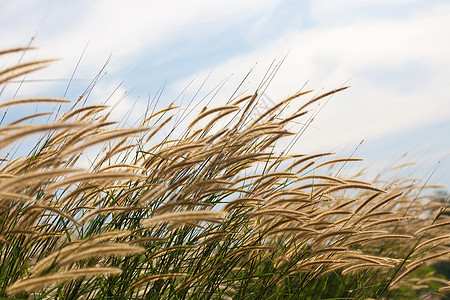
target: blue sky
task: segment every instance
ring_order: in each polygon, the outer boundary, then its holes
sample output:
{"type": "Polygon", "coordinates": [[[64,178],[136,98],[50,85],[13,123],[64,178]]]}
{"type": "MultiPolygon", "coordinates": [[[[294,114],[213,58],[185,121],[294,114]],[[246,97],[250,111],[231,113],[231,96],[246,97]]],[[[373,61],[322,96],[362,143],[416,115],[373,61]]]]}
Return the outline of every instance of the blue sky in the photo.
{"type": "MultiPolygon", "coordinates": [[[[361,166],[370,166],[371,174],[383,171],[397,164],[412,160],[418,163],[399,175],[428,177],[440,160],[431,182],[450,186],[450,33],[450,2],[435,0],[340,0],[295,1],[291,0],[165,1],[121,1],[111,0],[89,1],[23,0],[18,1],[0,1],[0,45],[4,48],[26,45],[35,36],[32,45],[39,47],[37,51],[28,53],[26,59],[61,58],[50,67],[26,78],[47,80],[36,83],[30,81],[21,87],[16,97],[48,96],[63,97],[70,77],[82,52],[86,49],[66,97],[76,98],[96,75],[111,54],[106,73],[91,95],[91,102],[102,102],[114,91],[112,102],[124,98],[118,111],[125,111],[137,100],[137,110],[145,105],[147,97],[156,97],[161,86],[166,84],[161,100],[163,106],[182,94],[178,99],[191,99],[203,83],[202,89],[196,99],[200,100],[223,81],[228,80],[214,100],[217,105],[226,99],[249,70],[254,69],[244,85],[250,93],[255,89],[272,61],[289,54],[266,92],[274,102],[295,93],[304,85],[319,92],[347,85],[352,87],[336,96],[323,107],[311,127],[302,138],[295,151],[303,153],[335,150],[342,156],[348,155],[364,140],[355,155],[367,159],[361,166]]],[[[0,101],[4,101],[15,93],[17,85],[11,84],[3,93],[0,101]]]]}

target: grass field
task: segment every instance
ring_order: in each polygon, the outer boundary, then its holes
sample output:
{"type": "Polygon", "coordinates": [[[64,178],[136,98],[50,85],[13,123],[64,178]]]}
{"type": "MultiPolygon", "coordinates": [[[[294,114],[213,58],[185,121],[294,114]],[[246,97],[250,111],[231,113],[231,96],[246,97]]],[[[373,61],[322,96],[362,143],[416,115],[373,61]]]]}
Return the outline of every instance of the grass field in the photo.
{"type": "MultiPolygon", "coordinates": [[[[429,266],[437,262],[450,260],[450,221],[447,196],[438,196],[432,184],[407,178],[363,180],[357,175],[343,176],[341,170],[360,159],[335,157],[332,153],[291,153],[294,144],[301,143],[301,133],[308,125],[310,105],[346,89],[342,87],[319,95],[305,90],[279,102],[255,117],[253,110],[258,100],[259,90],[249,95],[232,96],[224,106],[204,108],[197,116],[191,115],[185,127],[174,121],[182,109],[172,104],[158,112],[151,103],[135,127],[124,128],[109,119],[108,107],[98,104],[85,105],[82,96],[72,103],[65,99],[39,98],[1,100],[0,107],[5,109],[38,103],[51,104],[62,109],[53,122],[29,121],[44,116],[44,111],[1,125],[0,204],[0,296],[27,299],[387,299],[444,299],[449,296],[449,280],[429,266]],[[24,156],[12,157],[8,150],[25,139],[30,147],[24,156]],[[91,153],[89,168],[79,168],[83,153],[91,153]]],[[[8,67],[0,71],[0,85],[47,66],[50,61],[34,61],[8,67]]],[[[0,57],[28,50],[23,48],[0,52],[0,57]]]]}

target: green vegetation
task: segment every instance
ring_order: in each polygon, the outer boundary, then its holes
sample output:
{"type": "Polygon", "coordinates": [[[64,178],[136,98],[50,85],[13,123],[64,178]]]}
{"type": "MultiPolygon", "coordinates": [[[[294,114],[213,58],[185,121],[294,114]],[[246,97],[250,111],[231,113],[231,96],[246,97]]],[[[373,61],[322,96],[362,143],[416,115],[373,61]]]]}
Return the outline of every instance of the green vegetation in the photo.
{"type": "MultiPolygon", "coordinates": [[[[1,151],[38,132],[42,136],[25,157],[3,157],[0,171],[0,296],[27,299],[343,299],[443,297],[449,293],[448,279],[434,272],[429,265],[449,258],[450,219],[446,212],[448,204],[427,193],[427,187],[406,179],[363,181],[357,176],[346,178],[340,175],[343,166],[357,160],[353,158],[335,159],[328,153],[308,155],[290,153],[293,144],[298,143],[305,126],[296,132],[287,131],[293,122],[309,124],[307,110],[310,105],[346,88],[342,88],[318,95],[303,91],[283,100],[256,117],[250,115],[258,100],[258,91],[247,97],[231,97],[226,106],[205,109],[175,138],[178,107],[172,106],[155,112],[156,103],[151,104],[135,128],[114,128],[104,105],[82,105],[83,95],[55,121],[42,124],[26,124],[23,120],[1,125],[1,151]],[[102,149],[92,159],[89,170],[78,168],[82,153],[100,145],[102,149]]],[[[19,64],[0,71],[0,85],[47,65],[49,61],[19,64]]],[[[66,100],[40,98],[3,101],[1,108],[39,102],[62,103],[66,100]]],[[[13,49],[1,52],[1,56],[28,49],[13,49]]]]}

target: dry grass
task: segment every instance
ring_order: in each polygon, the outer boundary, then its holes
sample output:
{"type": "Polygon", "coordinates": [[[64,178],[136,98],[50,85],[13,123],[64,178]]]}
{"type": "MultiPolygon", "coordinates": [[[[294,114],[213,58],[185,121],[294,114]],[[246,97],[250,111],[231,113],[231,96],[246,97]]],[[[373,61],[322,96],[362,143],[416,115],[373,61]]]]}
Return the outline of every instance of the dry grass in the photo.
{"type": "MultiPolygon", "coordinates": [[[[272,295],[310,299],[333,297],[353,298],[394,297],[404,282],[416,276],[414,271],[427,264],[449,258],[450,218],[432,194],[421,200],[426,187],[399,180],[382,184],[334,176],[338,163],[348,164],[359,159],[349,158],[325,159],[333,153],[306,155],[289,154],[287,148],[275,153],[277,143],[288,136],[296,142],[300,134],[288,132],[286,128],[293,121],[304,116],[309,105],[346,88],[341,88],[301,101],[309,92],[301,92],[281,101],[253,120],[249,116],[259,97],[258,93],[230,101],[231,105],[202,110],[177,140],[162,135],[160,130],[171,122],[179,107],[172,105],[155,113],[145,112],[140,127],[108,129],[115,122],[109,122],[103,105],[73,106],[51,124],[20,125],[27,117],[1,128],[0,148],[5,152],[14,144],[39,132],[43,136],[26,157],[9,157],[0,162],[0,296],[13,295],[43,299],[50,297],[57,299],[100,298],[111,296],[126,299],[140,299],[157,295],[162,299],[185,298],[203,299],[216,298],[257,299],[272,295]],[[99,144],[108,146],[94,157],[90,170],[81,170],[77,162],[87,148],[99,144]],[[221,119],[229,125],[225,128],[217,125],[221,119]],[[329,170],[319,174],[323,166],[330,166],[329,170]]],[[[40,61],[8,68],[0,73],[0,83],[4,84],[49,62],[40,61]]],[[[38,101],[66,102],[58,99],[23,99],[3,102],[0,107],[38,101]]],[[[427,291],[444,295],[448,288],[440,278],[440,289],[427,291]]],[[[425,290],[426,277],[417,280],[416,289],[425,290]]],[[[28,49],[19,48],[0,52],[4,55],[28,49]]]]}

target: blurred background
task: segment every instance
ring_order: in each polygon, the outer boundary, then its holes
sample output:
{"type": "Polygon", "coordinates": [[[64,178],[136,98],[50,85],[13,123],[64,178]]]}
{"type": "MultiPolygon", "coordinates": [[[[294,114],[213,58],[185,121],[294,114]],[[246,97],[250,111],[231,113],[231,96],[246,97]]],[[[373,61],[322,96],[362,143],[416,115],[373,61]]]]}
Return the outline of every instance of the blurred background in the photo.
{"type": "MultiPolygon", "coordinates": [[[[18,1],[0,1],[0,49],[30,45],[38,48],[26,53],[25,57],[11,56],[1,58],[0,66],[35,59],[59,58],[50,67],[26,77],[24,81],[12,82],[1,93],[0,102],[13,98],[50,96],[77,99],[93,81],[95,85],[87,97],[89,102],[116,105],[115,118],[132,108],[139,117],[150,99],[158,99],[161,109],[174,100],[176,104],[186,105],[191,102],[212,100],[212,106],[225,103],[241,83],[240,94],[251,94],[260,84],[269,69],[277,71],[264,93],[264,100],[275,103],[301,90],[315,89],[314,95],[347,85],[352,87],[317,104],[314,109],[319,112],[295,147],[295,153],[335,152],[341,157],[351,156],[364,158],[366,162],[356,163],[356,168],[367,168],[367,176],[374,176],[379,172],[391,177],[408,177],[429,179],[429,183],[450,187],[450,2],[446,0],[310,0],[261,0],[123,1],[109,0],[89,1],[22,0],[18,1]],[[404,168],[388,171],[405,163],[413,163],[404,168]]],[[[133,114],[126,125],[133,125],[133,114]]]]}

